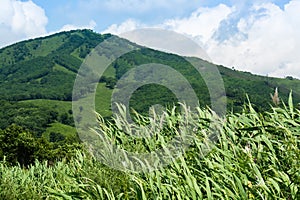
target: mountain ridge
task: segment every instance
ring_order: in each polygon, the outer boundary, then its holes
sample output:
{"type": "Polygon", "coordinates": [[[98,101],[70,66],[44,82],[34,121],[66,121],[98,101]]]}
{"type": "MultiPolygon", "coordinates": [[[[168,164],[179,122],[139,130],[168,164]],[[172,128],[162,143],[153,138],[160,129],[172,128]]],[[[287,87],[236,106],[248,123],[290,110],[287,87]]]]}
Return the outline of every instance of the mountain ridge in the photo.
{"type": "MultiPolygon", "coordinates": [[[[71,120],[72,114],[71,105],[73,84],[79,68],[87,55],[101,42],[113,35],[109,34],[97,34],[91,30],[83,29],[57,33],[52,35],[24,41],[0,49],[0,100],[4,102],[7,101],[14,105],[13,107],[17,105],[18,109],[2,106],[1,112],[4,113],[6,108],[16,115],[8,119],[2,119],[6,116],[1,116],[0,129],[12,123],[16,123],[20,125],[24,125],[26,120],[25,114],[23,120],[17,119],[18,114],[18,110],[28,102],[35,104],[35,100],[44,99],[48,101],[44,105],[39,102],[37,108],[43,110],[53,109],[58,113],[49,122],[41,123],[39,129],[40,135],[48,128],[49,124],[58,121],[63,124],[74,126],[71,120]],[[56,110],[54,108],[57,102],[50,105],[53,100],[60,102],[67,102],[65,111],[56,110]]],[[[269,109],[272,103],[270,93],[274,93],[274,88],[279,87],[279,96],[283,102],[287,103],[289,93],[293,89],[293,94],[295,106],[299,106],[300,98],[300,80],[288,78],[283,79],[279,78],[261,76],[228,68],[221,65],[217,65],[198,59],[204,67],[216,66],[221,74],[226,89],[227,103],[227,107],[228,111],[241,111],[248,95],[255,109],[262,111],[269,109]]],[[[195,75],[191,66],[180,56],[151,49],[134,44],[127,41],[130,45],[136,45],[137,49],[122,56],[112,63],[100,79],[96,97],[101,103],[96,106],[96,110],[101,114],[106,117],[111,115],[110,101],[111,95],[116,83],[122,75],[134,67],[151,62],[164,64],[170,66],[184,75],[188,79],[195,90],[202,106],[210,105],[208,91],[204,81],[195,75]]],[[[136,110],[140,111],[144,111],[148,109],[151,103],[158,104],[162,102],[170,103],[176,100],[169,91],[162,87],[158,89],[156,85],[146,88],[140,88],[133,94],[131,103],[136,110]],[[142,104],[147,101],[147,105],[142,104]]],[[[38,124],[31,126],[39,126],[38,124]]]]}

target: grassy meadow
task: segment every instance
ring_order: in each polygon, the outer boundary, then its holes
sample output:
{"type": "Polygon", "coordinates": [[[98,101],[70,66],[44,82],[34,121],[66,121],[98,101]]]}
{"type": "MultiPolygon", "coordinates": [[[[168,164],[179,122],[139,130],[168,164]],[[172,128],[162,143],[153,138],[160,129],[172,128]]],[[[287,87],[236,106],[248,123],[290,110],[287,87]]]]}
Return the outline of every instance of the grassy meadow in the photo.
{"type": "MultiPolygon", "coordinates": [[[[209,109],[198,109],[198,117],[195,122],[197,126],[189,149],[181,156],[175,159],[165,167],[146,173],[139,173],[128,170],[121,171],[113,169],[100,163],[89,151],[77,151],[76,156],[68,160],[62,160],[51,164],[37,161],[32,165],[26,168],[19,166],[11,166],[4,160],[0,162],[0,199],[300,199],[300,110],[294,108],[290,97],[289,104],[278,107],[272,107],[271,111],[263,113],[256,112],[250,104],[244,106],[243,112],[227,114],[222,125],[217,128],[219,134],[215,143],[207,142],[207,136],[213,131],[209,124],[214,115],[209,109]],[[206,144],[206,152],[203,147],[202,143],[206,144]]],[[[161,136],[159,145],[151,142],[151,138],[143,142],[129,139],[127,135],[118,130],[117,124],[99,121],[103,130],[106,130],[107,135],[119,148],[130,148],[131,151],[152,149],[161,145],[169,136],[178,134],[173,127],[182,116],[169,114],[168,125],[164,131],[156,134],[161,136]]]]}

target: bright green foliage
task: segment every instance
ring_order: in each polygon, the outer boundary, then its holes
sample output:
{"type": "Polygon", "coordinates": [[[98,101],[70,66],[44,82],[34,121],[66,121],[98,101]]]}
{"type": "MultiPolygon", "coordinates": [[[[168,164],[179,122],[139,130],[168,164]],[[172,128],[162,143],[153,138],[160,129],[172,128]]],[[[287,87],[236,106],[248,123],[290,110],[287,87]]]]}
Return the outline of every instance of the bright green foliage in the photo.
{"type": "Polygon", "coordinates": [[[69,161],[63,161],[52,164],[46,161],[42,162],[37,161],[27,169],[22,168],[18,166],[12,167],[8,166],[5,161],[0,162],[0,199],[4,199],[8,200],[15,199],[62,199],[86,199],[89,197],[92,199],[106,199],[105,196],[113,196],[115,195],[110,193],[113,191],[120,194],[124,192],[124,194],[118,196],[129,197],[133,193],[129,174],[113,170],[106,167],[99,163],[89,156],[87,156],[81,152],[77,151],[77,156],[69,161]],[[103,188],[110,188],[105,192],[103,188]]]}
{"type": "MultiPolygon", "coordinates": [[[[0,198],[5,199],[39,199],[43,198],[64,199],[300,199],[300,110],[294,108],[291,97],[289,103],[285,108],[272,108],[271,112],[257,113],[249,103],[240,114],[228,114],[223,124],[210,129],[210,122],[214,115],[208,110],[199,109],[198,116],[194,124],[197,124],[196,135],[191,142],[190,148],[180,157],[176,159],[166,167],[155,170],[149,173],[136,173],[128,171],[123,172],[112,169],[101,164],[87,154],[79,153],[66,164],[65,162],[57,162],[51,167],[47,167],[47,163],[37,163],[26,170],[19,167],[8,167],[4,162],[0,163],[0,198]],[[218,130],[219,134],[218,139],[213,143],[205,142],[212,130],[218,130]]],[[[156,133],[160,139],[147,138],[143,141],[135,140],[120,131],[117,127],[118,119],[115,124],[100,121],[102,129],[106,130],[107,138],[111,138],[118,147],[133,151],[142,152],[163,145],[162,140],[168,141],[170,136],[177,134],[172,124],[179,120],[183,114],[178,115],[170,113],[168,119],[169,127],[163,133],[171,131],[168,135],[156,133]]],[[[137,122],[143,124],[145,118],[137,115],[137,122]]]]}

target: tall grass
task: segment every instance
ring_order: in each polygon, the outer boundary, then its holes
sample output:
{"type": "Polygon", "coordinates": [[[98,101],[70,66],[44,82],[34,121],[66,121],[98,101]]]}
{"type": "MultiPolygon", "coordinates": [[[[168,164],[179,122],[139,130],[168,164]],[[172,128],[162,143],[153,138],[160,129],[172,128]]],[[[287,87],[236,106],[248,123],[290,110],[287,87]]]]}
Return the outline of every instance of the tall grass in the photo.
{"type": "MultiPolygon", "coordinates": [[[[138,173],[127,171],[119,171],[108,167],[100,163],[92,156],[86,153],[80,152],[68,163],[63,161],[55,163],[52,167],[48,167],[46,163],[37,163],[28,169],[23,169],[19,167],[8,167],[3,160],[0,164],[0,199],[300,199],[300,111],[293,107],[292,98],[290,97],[289,105],[283,105],[285,108],[273,107],[271,112],[263,113],[257,113],[249,102],[242,113],[228,114],[225,123],[219,127],[219,135],[215,143],[207,143],[210,151],[204,152],[203,143],[205,136],[214,130],[209,125],[213,115],[210,110],[199,109],[198,118],[196,122],[197,128],[189,149],[165,167],[146,173],[138,173]]],[[[159,148],[163,144],[150,138],[145,141],[135,141],[119,130],[116,123],[105,123],[101,121],[101,128],[107,132],[107,138],[114,138],[117,145],[132,151],[148,151],[155,147],[159,148]]],[[[171,125],[162,131],[165,137],[172,137],[177,134],[171,125]]],[[[180,115],[168,115],[176,117],[174,123],[180,119],[180,115]]],[[[144,123],[140,115],[139,122],[144,123]]]]}

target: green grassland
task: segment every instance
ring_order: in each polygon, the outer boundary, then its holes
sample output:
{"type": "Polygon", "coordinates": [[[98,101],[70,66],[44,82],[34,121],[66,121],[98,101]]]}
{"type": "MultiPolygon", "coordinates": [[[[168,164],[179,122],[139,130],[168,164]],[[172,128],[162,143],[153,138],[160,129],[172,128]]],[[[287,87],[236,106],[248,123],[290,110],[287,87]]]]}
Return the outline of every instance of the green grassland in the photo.
{"type": "MultiPolygon", "coordinates": [[[[209,122],[213,116],[209,110],[199,109],[196,120],[197,130],[189,148],[184,154],[176,158],[166,166],[147,173],[139,173],[128,170],[120,171],[104,165],[97,160],[88,152],[77,151],[76,155],[69,160],[65,160],[54,163],[49,168],[49,163],[37,161],[26,169],[19,166],[10,166],[5,160],[0,163],[0,199],[7,199],[299,199],[300,195],[300,139],[300,111],[294,108],[290,99],[290,104],[284,108],[273,107],[270,112],[262,113],[257,113],[250,104],[246,105],[244,110],[238,114],[228,114],[222,124],[213,131],[210,127],[209,122]],[[205,142],[207,136],[215,130],[219,131],[218,138],[214,143],[205,142]]],[[[161,144],[162,140],[166,139],[164,132],[155,134],[161,136],[153,142],[153,138],[147,139],[143,142],[139,142],[139,139],[134,139],[120,131],[114,125],[99,121],[106,133],[108,138],[120,148],[126,148],[132,151],[143,151],[155,148],[156,144],[161,144]],[[109,133],[114,132],[114,136],[109,133]]],[[[183,115],[172,116],[176,118],[169,118],[169,125],[165,131],[174,135],[178,134],[172,127],[183,115]]]]}
{"type": "Polygon", "coordinates": [[[55,123],[50,124],[50,127],[47,127],[46,131],[43,133],[43,137],[49,141],[52,142],[57,142],[57,140],[62,141],[74,141],[74,142],[78,141],[76,130],[73,126],[65,125],[57,122],[55,123]],[[53,138],[58,136],[60,136],[60,138],[56,140],[53,138]]]}

